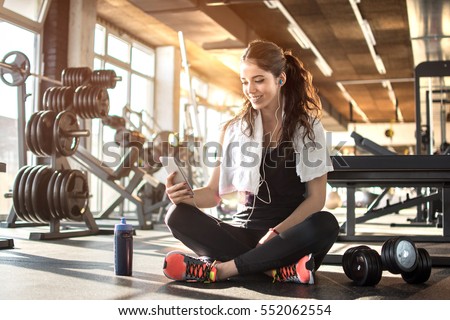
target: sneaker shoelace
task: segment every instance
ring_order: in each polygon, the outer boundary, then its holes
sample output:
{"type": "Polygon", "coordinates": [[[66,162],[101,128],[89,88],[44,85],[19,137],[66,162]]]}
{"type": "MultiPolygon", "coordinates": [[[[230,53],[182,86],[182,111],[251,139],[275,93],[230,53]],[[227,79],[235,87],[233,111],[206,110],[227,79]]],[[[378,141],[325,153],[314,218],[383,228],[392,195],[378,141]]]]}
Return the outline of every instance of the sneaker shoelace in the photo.
{"type": "Polygon", "coordinates": [[[186,280],[190,280],[199,281],[209,282],[211,281],[210,277],[210,273],[213,266],[213,264],[191,257],[185,257],[186,271],[186,280]]]}
{"type": "Polygon", "coordinates": [[[296,269],[296,264],[291,264],[293,265],[283,267],[275,270],[274,277],[274,283],[275,281],[288,282],[299,282],[296,269]]]}

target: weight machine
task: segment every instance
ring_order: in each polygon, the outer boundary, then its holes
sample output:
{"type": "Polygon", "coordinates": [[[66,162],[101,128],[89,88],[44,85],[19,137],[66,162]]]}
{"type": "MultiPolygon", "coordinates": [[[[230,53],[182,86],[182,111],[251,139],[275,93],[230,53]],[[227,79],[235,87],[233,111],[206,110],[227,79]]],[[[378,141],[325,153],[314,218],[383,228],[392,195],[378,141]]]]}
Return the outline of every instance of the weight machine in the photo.
{"type": "Polygon", "coordinates": [[[415,92],[416,114],[416,154],[427,154],[431,155],[435,153],[434,142],[434,130],[433,107],[433,103],[440,103],[441,108],[440,113],[441,139],[440,154],[445,154],[448,147],[446,139],[446,125],[447,117],[445,108],[445,104],[449,101],[443,96],[450,92],[445,83],[445,77],[450,77],[450,61],[428,61],[418,64],[415,70],[415,92]],[[428,84],[425,90],[421,85],[421,78],[428,78],[428,84]],[[423,92],[425,92],[425,111],[422,107],[422,102],[423,92]],[[423,117],[423,110],[425,113],[425,122],[422,121],[423,117]],[[437,99],[432,95],[438,95],[437,99]]]}

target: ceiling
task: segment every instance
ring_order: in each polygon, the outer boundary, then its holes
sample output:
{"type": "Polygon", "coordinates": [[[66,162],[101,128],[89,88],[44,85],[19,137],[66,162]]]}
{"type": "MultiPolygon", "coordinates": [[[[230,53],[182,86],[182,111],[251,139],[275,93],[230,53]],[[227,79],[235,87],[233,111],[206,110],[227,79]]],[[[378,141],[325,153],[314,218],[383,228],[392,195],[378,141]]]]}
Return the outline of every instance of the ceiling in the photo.
{"type": "Polygon", "coordinates": [[[239,56],[249,41],[259,38],[273,41],[285,49],[290,49],[299,56],[313,76],[313,80],[322,99],[325,113],[323,121],[327,130],[346,130],[349,122],[388,123],[394,121],[415,122],[414,83],[414,67],[422,61],[450,59],[450,0],[429,1],[425,0],[283,0],[279,1],[245,0],[212,0],[97,0],[98,14],[126,32],[153,46],[175,45],[179,47],[178,31],[182,31],[185,39],[189,63],[192,71],[203,75],[205,80],[227,88],[240,95],[241,87],[238,75],[239,56]],[[379,73],[357,18],[358,13],[369,25],[376,43],[372,48],[374,54],[380,57],[384,65],[385,73],[379,73]],[[299,45],[287,29],[290,23],[292,18],[308,37],[314,48],[304,49],[299,45]],[[317,53],[326,61],[332,70],[331,76],[325,76],[316,65],[317,53]],[[355,5],[359,13],[354,11],[355,5]]]}

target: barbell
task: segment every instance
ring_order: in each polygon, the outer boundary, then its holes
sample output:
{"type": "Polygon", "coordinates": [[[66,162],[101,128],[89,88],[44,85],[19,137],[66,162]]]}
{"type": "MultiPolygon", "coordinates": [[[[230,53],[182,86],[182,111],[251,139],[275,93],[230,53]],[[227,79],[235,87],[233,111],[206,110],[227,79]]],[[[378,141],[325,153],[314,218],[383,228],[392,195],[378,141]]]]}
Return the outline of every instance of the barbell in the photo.
{"type": "Polygon", "coordinates": [[[114,88],[117,81],[121,81],[122,77],[116,75],[116,73],[112,70],[97,70],[91,71],[90,68],[85,67],[77,68],[68,68],[63,70],[62,75],[62,82],[42,75],[31,72],[31,65],[27,56],[23,53],[19,51],[11,51],[5,55],[0,64],[0,78],[7,86],[19,86],[25,83],[25,82],[30,75],[42,80],[61,86],[72,86],[76,87],[82,85],[90,84],[96,86],[107,88],[114,88]]]}
{"type": "Polygon", "coordinates": [[[0,77],[3,82],[7,85],[12,86],[19,86],[23,84],[27,79],[31,75],[43,80],[60,85],[62,82],[37,74],[31,73],[31,65],[29,60],[27,56],[23,53],[19,51],[13,51],[6,54],[3,59],[0,63],[0,77]]]}

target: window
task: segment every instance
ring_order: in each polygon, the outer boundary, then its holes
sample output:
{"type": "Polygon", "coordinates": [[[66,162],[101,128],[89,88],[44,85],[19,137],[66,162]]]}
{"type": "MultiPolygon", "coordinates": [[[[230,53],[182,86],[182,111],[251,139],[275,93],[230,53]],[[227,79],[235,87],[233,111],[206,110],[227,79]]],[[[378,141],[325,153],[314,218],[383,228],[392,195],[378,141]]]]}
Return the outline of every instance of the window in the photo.
{"type": "Polygon", "coordinates": [[[122,40],[119,38],[111,34],[108,34],[107,51],[109,56],[113,57],[117,59],[126,63],[130,63],[130,50],[131,44],[122,40]]]}
{"type": "MultiPolygon", "coordinates": [[[[101,69],[114,70],[117,76],[122,79],[116,83],[115,88],[108,90],[110,102],[109,115],[123,116],[126,109],[131,110],[137,114],[153,115],[154,80],[155,70],[155,53],[153,49],[122,34],[109,25],[98,23],[95,28],[94,47],[95,56],[93,69],[101,69]]],[[[107,161],[111,160],[103,152],[103,146],[108,145],[108,150],[123,154],[122,150],[118,147],[114,148],[110,147],[114,141],[116,130],[103,125],[100,119],[94,119],[91,133],[93,144],[92,154],[102,160],[107,161]]],[[[117,194],[95,177],[91,177],[91,187],[93,195],[90,206],[93,212],[105,209],[116,199],[117,194]]],[[[133,113],[126,125],[131,128],[139,128],[138,123],[133,113]]],[[[134,206],[126,201],[124,205],[124,211],[133,210],[134,206]]],[[[142,128],[142,133],[150,138],[151,133],[146,128],[142,128]]],[[[151,126],[148,118],[145,123],[151,126]]]]}
{"type": "MultiPolygon", "coordinates": [[[[0,194],[2,195],[9,192],[12,187],[15,176],[19,168],[19,150],[18,113],[19,102],[18,97],[18,88],[7,85],[0,80],[0,96],[2,100],[0,110],[0,137],[8,137],[8,139],[0,139],[0,162],[6,163],[6,173],[0,173],[0,194]]],[[[36,73],[36,66],[35,62],[37,57],[36,44],[38,40],[38,34],[0,19],[0,40],[2,44],[0,47],[0,60],[3,60],[6,55],[14,51],[19,51],[27,56],[30,62],[31,72],[36,73]]],[[[25,119],[19,119],[25,122],[34,111],[36,98],[36,92],[37,80],[33,77],[29,77],[26,81],[26,93],[30,95],[26,100],[25,105],[25,119]]],[[[7,214],[12,206],[12,199],[3,199],[0,203],[0,214],[7,214]]],[[[28,164],[32,156],[28,153],[29,158],[28,164]]],[[[8,79],[7,74],[4,78],[8,79]]]]}
{"type": "Polygon", "coordinates": [[[48,1],[44,0],[36,0],[32,1],[28,0],[4,0],[3,7],[36,22],[41,22],[44,14],[44,10],[48,1]]]}

